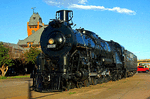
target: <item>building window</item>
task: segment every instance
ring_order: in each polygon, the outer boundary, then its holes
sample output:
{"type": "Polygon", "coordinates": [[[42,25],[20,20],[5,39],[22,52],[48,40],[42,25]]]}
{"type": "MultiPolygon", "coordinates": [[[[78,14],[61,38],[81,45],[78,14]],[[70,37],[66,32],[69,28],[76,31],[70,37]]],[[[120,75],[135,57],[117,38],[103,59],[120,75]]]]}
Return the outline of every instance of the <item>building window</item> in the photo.
{"type": "Polygon", "coordinates": [[[37,17],[33,17],[34,21],[36,18],[37,17]]]}
{"type": "Polygon", "coordinates": [[[30,31],[33,33],[35,33],[35,30],[30,31]]]}
{"type": "Polygon", "coordinates": [[[29,42],[29,47],[31,47],[31,44],[29,42]]]}
{"type": "Polygon", "coordinates": [[[34,28],[34,26],[30,26],[30,28],[34,28]]]}
{"type": "Polygon", "coordinates": [[[42,19],[40,18],[39,17],[39,22],[42,23],[42,19]]]}

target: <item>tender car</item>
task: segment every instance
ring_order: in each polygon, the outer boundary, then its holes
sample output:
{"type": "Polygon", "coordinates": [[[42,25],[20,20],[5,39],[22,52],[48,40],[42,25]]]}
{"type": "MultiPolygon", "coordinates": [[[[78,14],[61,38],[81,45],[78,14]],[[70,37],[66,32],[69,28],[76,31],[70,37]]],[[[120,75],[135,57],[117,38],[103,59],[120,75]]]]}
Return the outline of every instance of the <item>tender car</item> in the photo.
{"type": "Polygon", "coordinates": [[[138,72],[149,72],[150,70],[149,68],[146,68],[142,66],[138,66],[137,69],[138,72]]]}

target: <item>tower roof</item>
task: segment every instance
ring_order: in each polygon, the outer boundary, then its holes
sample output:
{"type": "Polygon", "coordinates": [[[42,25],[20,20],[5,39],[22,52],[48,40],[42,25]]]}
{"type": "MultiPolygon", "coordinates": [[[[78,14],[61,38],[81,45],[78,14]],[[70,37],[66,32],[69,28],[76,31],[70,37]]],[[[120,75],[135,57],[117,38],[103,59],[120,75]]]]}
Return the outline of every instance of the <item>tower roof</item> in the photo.
{"type": "Polygon", "coordinates": [[[42,19],[38,13],[32,13],[34,14],[30,17],[29,24],[30,25],[38,25],[37,22],[39,22],[39,25],[43,26],[42,23],[42,19]]]}

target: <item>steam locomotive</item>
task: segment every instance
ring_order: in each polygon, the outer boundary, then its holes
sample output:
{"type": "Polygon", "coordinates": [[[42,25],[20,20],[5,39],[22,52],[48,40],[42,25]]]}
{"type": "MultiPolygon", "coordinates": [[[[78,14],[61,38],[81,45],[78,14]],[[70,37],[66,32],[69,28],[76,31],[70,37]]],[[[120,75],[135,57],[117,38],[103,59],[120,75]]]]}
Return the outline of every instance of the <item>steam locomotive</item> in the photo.
{"type": "Polygon", "coordinates": [[[49,24],[44,30],[41,35],[40,42],[42,52],[41,54],[37,56],[37,63],[35,66],[33,77],[33,85],[35,90],[38,91],[42,92],[57,91],[68,90],[76,87],[79,88],[83,87],[83,86],[87,87],[90,85],[94,85],[112,80],[114,81],[134,75],[136,73],[137,65],[137,56],[132,53],[128,51],[122,46],[118,43],[111,40],[112,41],[106,41],[102,39],[92,31],[86,30],[84,28],[76,29],[72,29],[73,21],[72,23],[73,14],[72,10],[60,10],[56,12],[56,18],[49,22],[49,24]]]}

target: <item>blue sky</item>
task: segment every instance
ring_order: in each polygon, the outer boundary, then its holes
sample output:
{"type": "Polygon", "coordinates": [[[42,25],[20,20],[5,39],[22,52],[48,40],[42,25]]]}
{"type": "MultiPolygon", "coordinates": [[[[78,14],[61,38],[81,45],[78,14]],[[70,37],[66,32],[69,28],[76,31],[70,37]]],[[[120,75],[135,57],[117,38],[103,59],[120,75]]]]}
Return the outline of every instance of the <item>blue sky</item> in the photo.
{"type": "Polygon", "coordinates": [[[0,41],[13,43],[17,44],[18,40],[22,40],[26,38],[27,36],[27,23],[33,12],[32,7],[36,7],[34,12],[38,12],[42,18],[43,23],[48,24],[50,20],[48,19],[54,19],[55,17],[55,13],[57,10],[66,9],[73,10],[74,18],[73,16],[73,21],[76,25],[73,29],[79,28],[81,27],[92,31],[96,33],[103,39],[109,41],[109,40],[113,40],[119,43],[125,47],[128,50],[132,52],[137,55],[138,59],[150,59],[150,7],[150,0],[3,0],[0,4],[0,41]]]}

